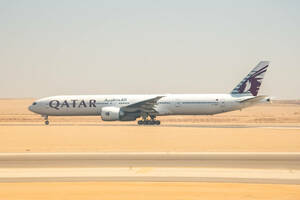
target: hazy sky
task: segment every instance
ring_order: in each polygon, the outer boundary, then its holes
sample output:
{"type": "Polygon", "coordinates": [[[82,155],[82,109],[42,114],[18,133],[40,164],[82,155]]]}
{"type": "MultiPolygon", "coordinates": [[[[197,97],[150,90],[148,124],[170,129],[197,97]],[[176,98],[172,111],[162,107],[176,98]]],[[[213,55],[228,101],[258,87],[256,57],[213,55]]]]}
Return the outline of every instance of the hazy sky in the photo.
{"type": "Polygon", "coordinates": [[[229,93],[260,60],[270,60],[271,64],[264,81],[261,93],[280,98],[300,98],[300,1],[294,0],[209,0],[205,1],[173,0],[121,0],[117,1],[63,0],[36,1],[32,0],[0,0],[0,98],[21,97],[39,97],[66,94],[106,94],[181,93],[229,93]]]}

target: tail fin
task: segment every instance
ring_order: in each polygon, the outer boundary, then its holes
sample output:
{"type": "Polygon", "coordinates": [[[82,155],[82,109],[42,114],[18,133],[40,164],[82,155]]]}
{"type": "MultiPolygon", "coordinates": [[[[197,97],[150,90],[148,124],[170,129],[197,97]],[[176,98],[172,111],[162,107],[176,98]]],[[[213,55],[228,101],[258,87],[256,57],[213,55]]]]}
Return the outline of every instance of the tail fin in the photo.
{"type": "Polygon", "coordinates": [[[265,74],[269,65],[269,61],[262,61],[257,64],[257,65],[239,84],[232,90],[231,94],[252,94],[253,96],[257,96],[258,92],[265,74]]]}

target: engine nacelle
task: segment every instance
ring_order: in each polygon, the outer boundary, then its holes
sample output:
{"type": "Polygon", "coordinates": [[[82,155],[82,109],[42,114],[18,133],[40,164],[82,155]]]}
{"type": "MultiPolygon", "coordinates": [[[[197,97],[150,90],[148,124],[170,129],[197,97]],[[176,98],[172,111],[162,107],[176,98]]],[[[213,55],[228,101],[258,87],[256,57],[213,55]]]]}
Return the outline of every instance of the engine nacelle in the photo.
{"type": "Polygon", "coordinates": [[[120,120],[121,112],[119,107],[103,107],[101,113],[101,117],[103,121],[115,121],[120,120]]]}

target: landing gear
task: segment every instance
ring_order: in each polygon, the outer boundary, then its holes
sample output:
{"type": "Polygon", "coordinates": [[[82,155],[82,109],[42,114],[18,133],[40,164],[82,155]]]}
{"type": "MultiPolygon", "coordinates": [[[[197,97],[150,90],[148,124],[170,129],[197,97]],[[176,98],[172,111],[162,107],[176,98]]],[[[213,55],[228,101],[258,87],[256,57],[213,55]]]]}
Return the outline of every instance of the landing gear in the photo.
{"type": "Polygon", "coordinates": [[[139,120],[138,123],[138,125],[160,125],[160,121],[159,120],[151,121],[153,120],[149,120],[143,121],[145,120],[139,120]]]}
{"type": "Polygon", "coordinates": [[[43,116],[45,121],[45,123],[44,121],[45,125],[49,125],[48,116],[43,116]]]}
{"type": "Polygon", "coordinates": [[[160,121],[158,120],[153,120],[155,121],[149,120],[144,120],[146,121],[142,120],[139,120],[138,123],[138,125],[160,125],[160,121]]]}
{"type": "Polygon", "coordinates": [[[160,125],[160,121],[159,120],[155,120],[156,116],[152,116],[151,114],[150,118],[151,118],[150,120],[146,118],[149,116],[146,115],[144,115],[142,116],[143,120],[140,120],[138,121],[138,125],[160,125]]]}

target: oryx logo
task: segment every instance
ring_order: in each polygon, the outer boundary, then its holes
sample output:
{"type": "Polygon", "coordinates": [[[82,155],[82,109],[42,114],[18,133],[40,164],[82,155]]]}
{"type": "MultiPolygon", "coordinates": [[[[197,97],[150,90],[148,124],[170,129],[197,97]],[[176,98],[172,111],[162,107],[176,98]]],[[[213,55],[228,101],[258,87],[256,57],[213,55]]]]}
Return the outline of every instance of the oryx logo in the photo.
{"type": "Polygon", "coordinates": [[[65,100],[60,102],[59,100],[51,100],[49,103],[49,107],[53,108],[54,109],[59,110],[61,108],[65,108],[63,107],[70,108],[83,108],[92,107],[96,107],[96,100],[92,99],[90,100],[86,100],[88,101],[82,100],[65,100]]]}
{"type": "Polygon", "coordinates": [[[257,71],[250,76],[245,79],[242,84],[238,89],[238,92],[241,93],[245,93],[249,92],[254,96],[256,96],[261,85],[261,84],[263,77],[263,76],[267,69],[268,65],[266,65],[266,66],[257,71]]]}

